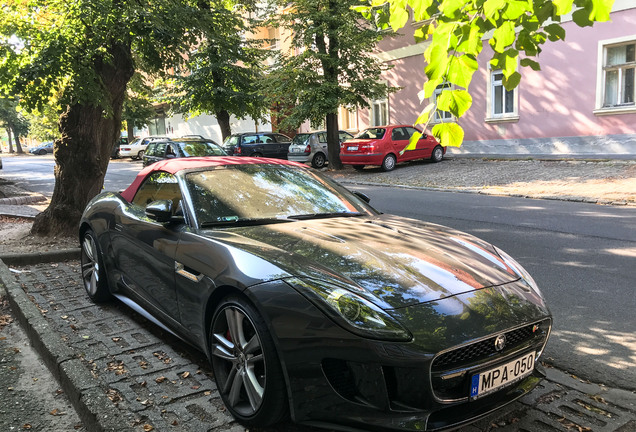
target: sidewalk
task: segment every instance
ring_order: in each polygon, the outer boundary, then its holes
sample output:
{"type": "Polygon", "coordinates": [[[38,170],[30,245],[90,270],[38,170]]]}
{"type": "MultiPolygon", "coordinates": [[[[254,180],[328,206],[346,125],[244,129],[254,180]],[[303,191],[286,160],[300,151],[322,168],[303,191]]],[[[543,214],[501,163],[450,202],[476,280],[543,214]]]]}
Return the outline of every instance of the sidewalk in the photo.
{"type": "MultiPolygon", "coordinates": [[[[128,431],[219,431],[246,432],[225,411],[215,386],[211,370],[202,354],[148,322],[119,302],[98,306],[89,301],[81,284],[79,261],[64,262],[9,268],[0,263],[0,280],[6,288],[12,307],[36,349],[57,378],[76,408],[87,430],[128,431]]],[[[585,382],[547,365],[548,378],[532,393],[502,410],[474,424],[459,430],[466,432],[492,431],[572,431],[625,432],[636,431],[636,393],[585,382]]],[[[319,430],[292,424],[283,424],[269,432],[306,432],[319,430]]]]}
{"type": "MultiPolygon", "coordinates": [[[[86,429],[92,431],[219,431],[246,432],[225,411],[215,386],[211,370],[204,356],[186,344],[163,331],[118,302],[98,306],[89,301],[82,288],[78,258],[79,249],[42,254],[17,254],[0,259],[0,296],[5,289],[12,308],[32,343],[71,399],[86,429]]],[[[428,189],[562,199],[617,205],[636,205],[636,161],[575,162],[523,160],[513,161],[455,158],[438,164],[418,163],[401,166],[388,174],[372,167],[358,173],[351,169],[328,174],[345,183],[393,185],[428,189]]],[[[547,365],[547,379],[529,395],[475,424],[458,429],[463,432],[512,431],[636,432],[636,393],[584,381],[547,365]]],[[[32,217],[38,212],[27,206],[0,202],[0,214],[32,217]]],[[[266,432],[315,432],[319,430],[288,423],[266,432]]]]}

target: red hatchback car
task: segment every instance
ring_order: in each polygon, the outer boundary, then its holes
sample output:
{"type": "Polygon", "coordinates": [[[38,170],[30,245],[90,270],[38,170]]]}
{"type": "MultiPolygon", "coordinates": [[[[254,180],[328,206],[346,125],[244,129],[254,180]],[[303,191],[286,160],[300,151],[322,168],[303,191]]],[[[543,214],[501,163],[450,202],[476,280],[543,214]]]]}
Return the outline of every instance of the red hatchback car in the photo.
{"type": "Polygon", "coordinates": [[[405,125],[389,125],[372,127],[366,129],[352,139],[341,144],[340,157],[343,164],[351,165],[356,169],[361,170],[367,165],[381,166],[384,171],[390,171],[394,169],[397,163],[418,159],[429,159],[434,162],[438,162],[443,159],[446,149],[439,144],[433,136],[423,134],[418,141],[415,149],[405,151],[401,154],[402,150],[408,145],[410,137],[416,132],[421,132],[411,126],[405,125]]]}

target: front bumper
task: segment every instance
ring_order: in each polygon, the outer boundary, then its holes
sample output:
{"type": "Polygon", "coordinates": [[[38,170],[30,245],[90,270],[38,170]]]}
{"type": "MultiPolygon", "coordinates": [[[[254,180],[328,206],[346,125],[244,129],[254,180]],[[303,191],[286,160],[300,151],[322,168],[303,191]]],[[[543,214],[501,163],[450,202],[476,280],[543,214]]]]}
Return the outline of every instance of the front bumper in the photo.
{"type": "MultiPolygon", "coordinates": [[[[536,386],[544,376],[540,366],[536,366],[532,374],[493,393],[474,400],[469,399],[471,375],[505,363],[516,356],[533,351],[540,355],[548,337],[551,318],[538,306],[523,321],[511,326],[510,318],[498,319],[500,326],[490,330],[470,328],[478,321],[472,317],[466,318],[466,312],[448,317],[444,325],[452,326],[461,315],[466,322],[465,333],[441,340],[430,339],[416,332],[414,340],[408,343],[371,340],[356,336],[331,321],[317,308],[291,287],[280,281],[250,288],[248,292],[267,319],[280,356],[286,381],[292,417],[298,423],[342,429],[425,431],[446,429],[469,423],[496,410],[526,394],[536,386]],[[518,344],[500,354],[449,366],[456,369],[463,369],[463,373],[449,381],[452,388],[439,390],[441,376],[448,372],[442,368],[434,369],[434,361],[444,353],[483,341],[506,330],[531,326],[536,322],[547,322],[547,330],[543,338],[518,344]],[[443,391],[456,392],[461,397],[446,397],[443,391]],[[430,350],[424,349],[422,345],[435,346],[430,350]],[[458,339],[467,343],[458,345],[458,339]]],[[[427,304],[409,308],[416,319],[421,319],[432,310],[427,304]]]]}

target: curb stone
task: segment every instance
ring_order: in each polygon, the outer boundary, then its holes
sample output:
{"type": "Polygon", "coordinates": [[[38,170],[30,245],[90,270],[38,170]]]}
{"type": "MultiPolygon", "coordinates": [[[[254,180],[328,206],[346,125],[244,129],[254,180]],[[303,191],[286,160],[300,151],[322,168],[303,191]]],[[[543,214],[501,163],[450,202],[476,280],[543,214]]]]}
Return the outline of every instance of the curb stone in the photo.
{"type": "Polygon", "coordinates": [[[40,194],[35,194],[37,195],[20,196],[4,198],[0,198],[0,205],[19,205],[30,204],[45,201],[48,199],[45,196],[40,194]]]}
{"type": "Polygon", "coordinates": [[[103,393],[100,387],[92,385],[85,389],[87,383],[91,383],[91,378],[85,368],[81,365],[79,360],[73,358],[73,351],[63,343],[58,334],[50,330],[48,324],[35,304],[30,300],[25,292],[16,282],[6,264],[0,259],[0,288],[6,292],[11,308],[18,321],[27,334],[31,343],[42,358],[46,365],[68,396],[84,425],[89,430],[100,432],[105,431],[121,432],[132,431],[131,421],[125,421],[122,417],[122,413],[116,409],[103,393]]]}
{"type": "Polygon", "coordinates": [[[5,265],[20,266],[44,263],[62,262],[65,261],[79,259],[81,250],[80,248],[74,248],[48,252],[46,252],[7,254],[0,254],[0,261],[4,262],[5,265]]]}

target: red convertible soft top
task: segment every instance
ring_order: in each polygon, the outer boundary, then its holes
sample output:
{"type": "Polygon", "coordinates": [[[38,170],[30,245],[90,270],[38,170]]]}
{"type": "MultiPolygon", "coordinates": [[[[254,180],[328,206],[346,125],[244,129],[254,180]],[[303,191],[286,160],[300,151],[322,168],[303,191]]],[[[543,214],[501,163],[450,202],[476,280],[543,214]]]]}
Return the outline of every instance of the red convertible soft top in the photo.
{"type": "Polygon", "coordinates": [[[194,157],[170,159],[165,159],[148,166],[140,171],[130,186],[120,194],[126,201],[131,202],[140,186],[149,174],[159,171],[163,171],[172,174],[185,170],[209,167],[214,167],[232,165],[263,164],[276,164],[298,166],[304,166],[303,164],[286,160],[267,158],[241,157],[220,157],[217,156],[213,157],[194,157]]]}

